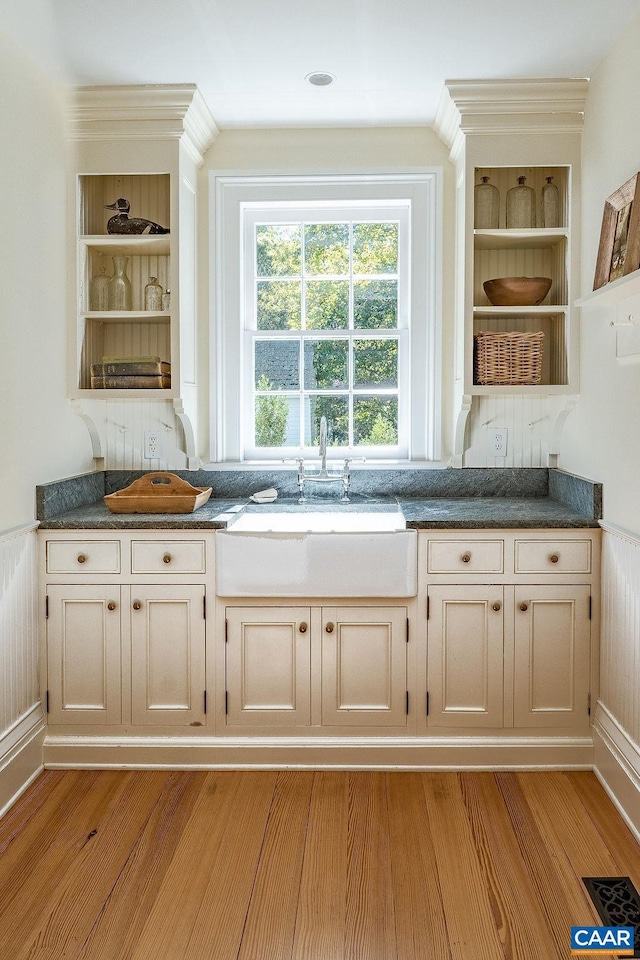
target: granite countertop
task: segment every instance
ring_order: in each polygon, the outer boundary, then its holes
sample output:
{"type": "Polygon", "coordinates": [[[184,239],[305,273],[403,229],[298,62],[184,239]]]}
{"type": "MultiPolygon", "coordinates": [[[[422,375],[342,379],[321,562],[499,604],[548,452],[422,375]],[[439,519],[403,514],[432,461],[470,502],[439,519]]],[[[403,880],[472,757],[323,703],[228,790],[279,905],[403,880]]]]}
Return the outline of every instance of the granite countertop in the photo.
{"type": "Polygon", "coordinates": [[[138,474],[111,472],[90,474],[37,487],[37,518],[42,529],[157,529],[227,529],[244,510],[309,511],[324,510],[343,511],[402,510],[408,529],[563,528],[597,528],[601,513],[602,485],[557,470],[517,469],[477,470],[366,471],[373,476],[359,475],[350,504],[342,504],[335,489],[310,497],[305,505],[298,505],[295,489],[295,476],[281,474],[277,477],[242,473],[181,474],[196,486],[211,485],[217,494],[195,512],[187,514],[112,514],[102,501],[104,494],[127,486],[138,474]],[[255,505],[249,501],[250,492],[273,485],[281,491],[275,504],[255,505]]]}

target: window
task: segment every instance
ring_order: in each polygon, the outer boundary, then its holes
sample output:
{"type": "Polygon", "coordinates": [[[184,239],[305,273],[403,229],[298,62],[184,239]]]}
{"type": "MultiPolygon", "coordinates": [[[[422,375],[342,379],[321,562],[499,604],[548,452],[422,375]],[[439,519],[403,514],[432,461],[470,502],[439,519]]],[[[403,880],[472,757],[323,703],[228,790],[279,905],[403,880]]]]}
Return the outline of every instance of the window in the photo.
{"type": "Polygon", "coordinates": [[[328,421],[328,445],[336,459],[345,455],[366,456],[367,460],[435,459],[439,443],[439,325],[437,321],[437,254],[435,204],[435,173],[398,178],[216,178],[216,224],[219,243],[216,270],[216,327],[213,339],[216,376],[214,452],[216,460],[272,461],[294,456],[311,457],[317,453],[321,417],[328,421]]]}

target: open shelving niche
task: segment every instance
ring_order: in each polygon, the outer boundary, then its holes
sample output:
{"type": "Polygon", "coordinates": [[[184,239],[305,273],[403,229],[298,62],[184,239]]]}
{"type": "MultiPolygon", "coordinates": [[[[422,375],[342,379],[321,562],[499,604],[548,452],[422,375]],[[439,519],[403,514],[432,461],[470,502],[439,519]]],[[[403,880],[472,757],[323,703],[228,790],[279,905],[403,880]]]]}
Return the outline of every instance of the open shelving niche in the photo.
{"type": "Polygon", "coordinates": [[[533,166],[529,167],[484,167],[475,169],[474,186],[486,175],[500,193],[500,212],[499,229],[473,229],[473,282],[472,337],[481,332],[544,332],[544,337],[541,383],[532,385],[485,385],[476,383],[471,373],[468,393],[475,395],[566,392],[569,381],[568,352],[570,314],[569,303],[569,169],[565,166],[533,166]],[[518,183],[518,176],[526,176],[528,185],[533,187],[536,197],[536,223],[540,222],[541,196],[546,177],[552,176],[560,197],[560,226],[551,228],[512,229],[506,227],[506,192],[518,183]],[[508,276],[546,276],[552,279],[551,287],[542,305],[511,307],[491,305],[483,289],[485,280],[508,276]]]}
{"type": "Polygon", "coordinates": [[[91,389],[91,365],[102,361],[103,356],[159,356],[162,361],[172,363],[172,311],[153,312],[144,310],[144,287],[153,275],[165,291],[175,289],[171,271],[171,234],[116,235],[107,233],[107,222],[114,212],[104,208],[122,196],[131,202],[131,216],[141,215],[170,229],[170,174],[143,174],[121,175],[83,174],[78,177],[78,269],[79,287],[78,340],[79,350],[77,387],[80,395],[151,399],[155,396],[170,397],[177,395],[175,381],[170,389],[91,389]],[[89,299],[91,279],[103,269],[108,277],[113,273],[112,259],[115,255],[128,257],[127,272],[132,288],[132,311],[91,311],[89,299]]]}

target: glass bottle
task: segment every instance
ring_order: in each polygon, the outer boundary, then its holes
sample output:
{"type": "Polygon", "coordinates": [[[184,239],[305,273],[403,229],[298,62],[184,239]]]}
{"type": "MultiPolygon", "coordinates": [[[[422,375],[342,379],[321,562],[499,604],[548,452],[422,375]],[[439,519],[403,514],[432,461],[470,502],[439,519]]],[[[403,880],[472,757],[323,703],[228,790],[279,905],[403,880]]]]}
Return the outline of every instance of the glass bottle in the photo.
{"type": "Polygon", "coordinates": [[[559,195],[558,188],[553,182],[553,177],[549,176],[545,178],[546,182],[542,190],[541,213],[541,226],[549,228],[560,226],[560,218],[559,195]]]}
{"type": "Polygon", "coordinates": [[[163,291],[162,287],[158,282],[157,278],[152,276],[149,280],[145,287],[144,296],[144,307],[146,311],[158,311],[162,310],[162,301],[163,291]]]}
{"type": "Polygon", "coordinates": [[[162,311],[169,311],[171,303],[171,295],[170,290],[166,289],[168,290],[162,295],[162,311]]]}
{"type": "Polygon", "coordinates": [[[481,182],[474,187],[474,226],[478,229],[497,229],[499,225],[499,191],[490,181],[489,176],[481,176],[481,182]]]}
{"type": "Polygon", "coordinates": [[[536,228],[535,191],[530,187],[526,186],[526,176],[518,176],[518,186],[510,188],[507,193],[506,204],[506,228],[526,229],[536,228]]]}
{"type": "Polygon", "coordinates": [[[110,310],[130,311],[132,308],[132,293],[131,284],[126,273],[127,264],[129,258],[122,256],[113,256],[113,261],[114,273],[109,282],[109,292],[108,301],[110,310]]]}
{"type": "Polygon", "coordinates": [[[99,273],[92,278],[90,282],[89,295],[89,309],[92,311],[107,311],[109,308],[109,292],[110,278],[106,276],[104,264],[99,269],[99,273]]]}

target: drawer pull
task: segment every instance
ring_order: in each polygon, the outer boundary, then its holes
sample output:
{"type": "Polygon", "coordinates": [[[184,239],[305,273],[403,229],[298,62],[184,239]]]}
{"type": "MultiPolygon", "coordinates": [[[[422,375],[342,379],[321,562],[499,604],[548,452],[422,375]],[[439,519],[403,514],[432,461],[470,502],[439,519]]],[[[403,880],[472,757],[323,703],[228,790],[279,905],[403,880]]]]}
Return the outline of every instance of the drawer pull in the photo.
{"type": "Polygon", "coordinates": [[[168,564],[170,563],[172,559],[171,555],[167,553],[168,554],[163,555],[163,563],[168,564]]]}
{"type": "Polygon", "coordinates": [[[325,627],[325,631],[330,634],[334,631],[334,623],[332,622],[328,622],[325,627]]]}
{"type": "Polygon", "coordinates": [[[554,553],[549,556],[549,561],[554,564],[558,563],[559,559],[559,555],[556,553],[554,553]]]}
{"type": "Polygon", "coordinates": [[[307,632],[308,626],[309,625],[305,622],[301,622],[299,626],[299,632],[303,634],[307,632]]]}
{"type": "Polygon", "coordinates": [[[114,601],[110,601],[107,605],[107,609],[110,611],[114,611],[116,608],[116,604],[114,601]]]}
{"type": "Polygon", "coordinates": [[[81,564],[85,563],[87,559],[86,555],[82,553],[80,553],[77,557],[77,561],[80,565],[81,564]]]}
{"type": "Polygon", "coordinates": [[[461,561],[464,563],[469,563],[471,560],[471,555],[468,551],[461,556],[461,561]]]}
{"type": "Polygon", "coordinates": [[[521,611],[526,612],[528,608],[528,604],[526,602],[522,602],[519,606],[521,611]]]}
{"type": "Polygon", "coordinates": [[[136,610],[140,610],[142,605],[140,601],[134,601],[133,604],[133,609],[136,610]]]}
{"type": "Polygon", "coordinates": [[[499,612],[501,609],[501,604],[500,602],[497,602],[493,603],[492,608],[494,611],[499,612]]]}

